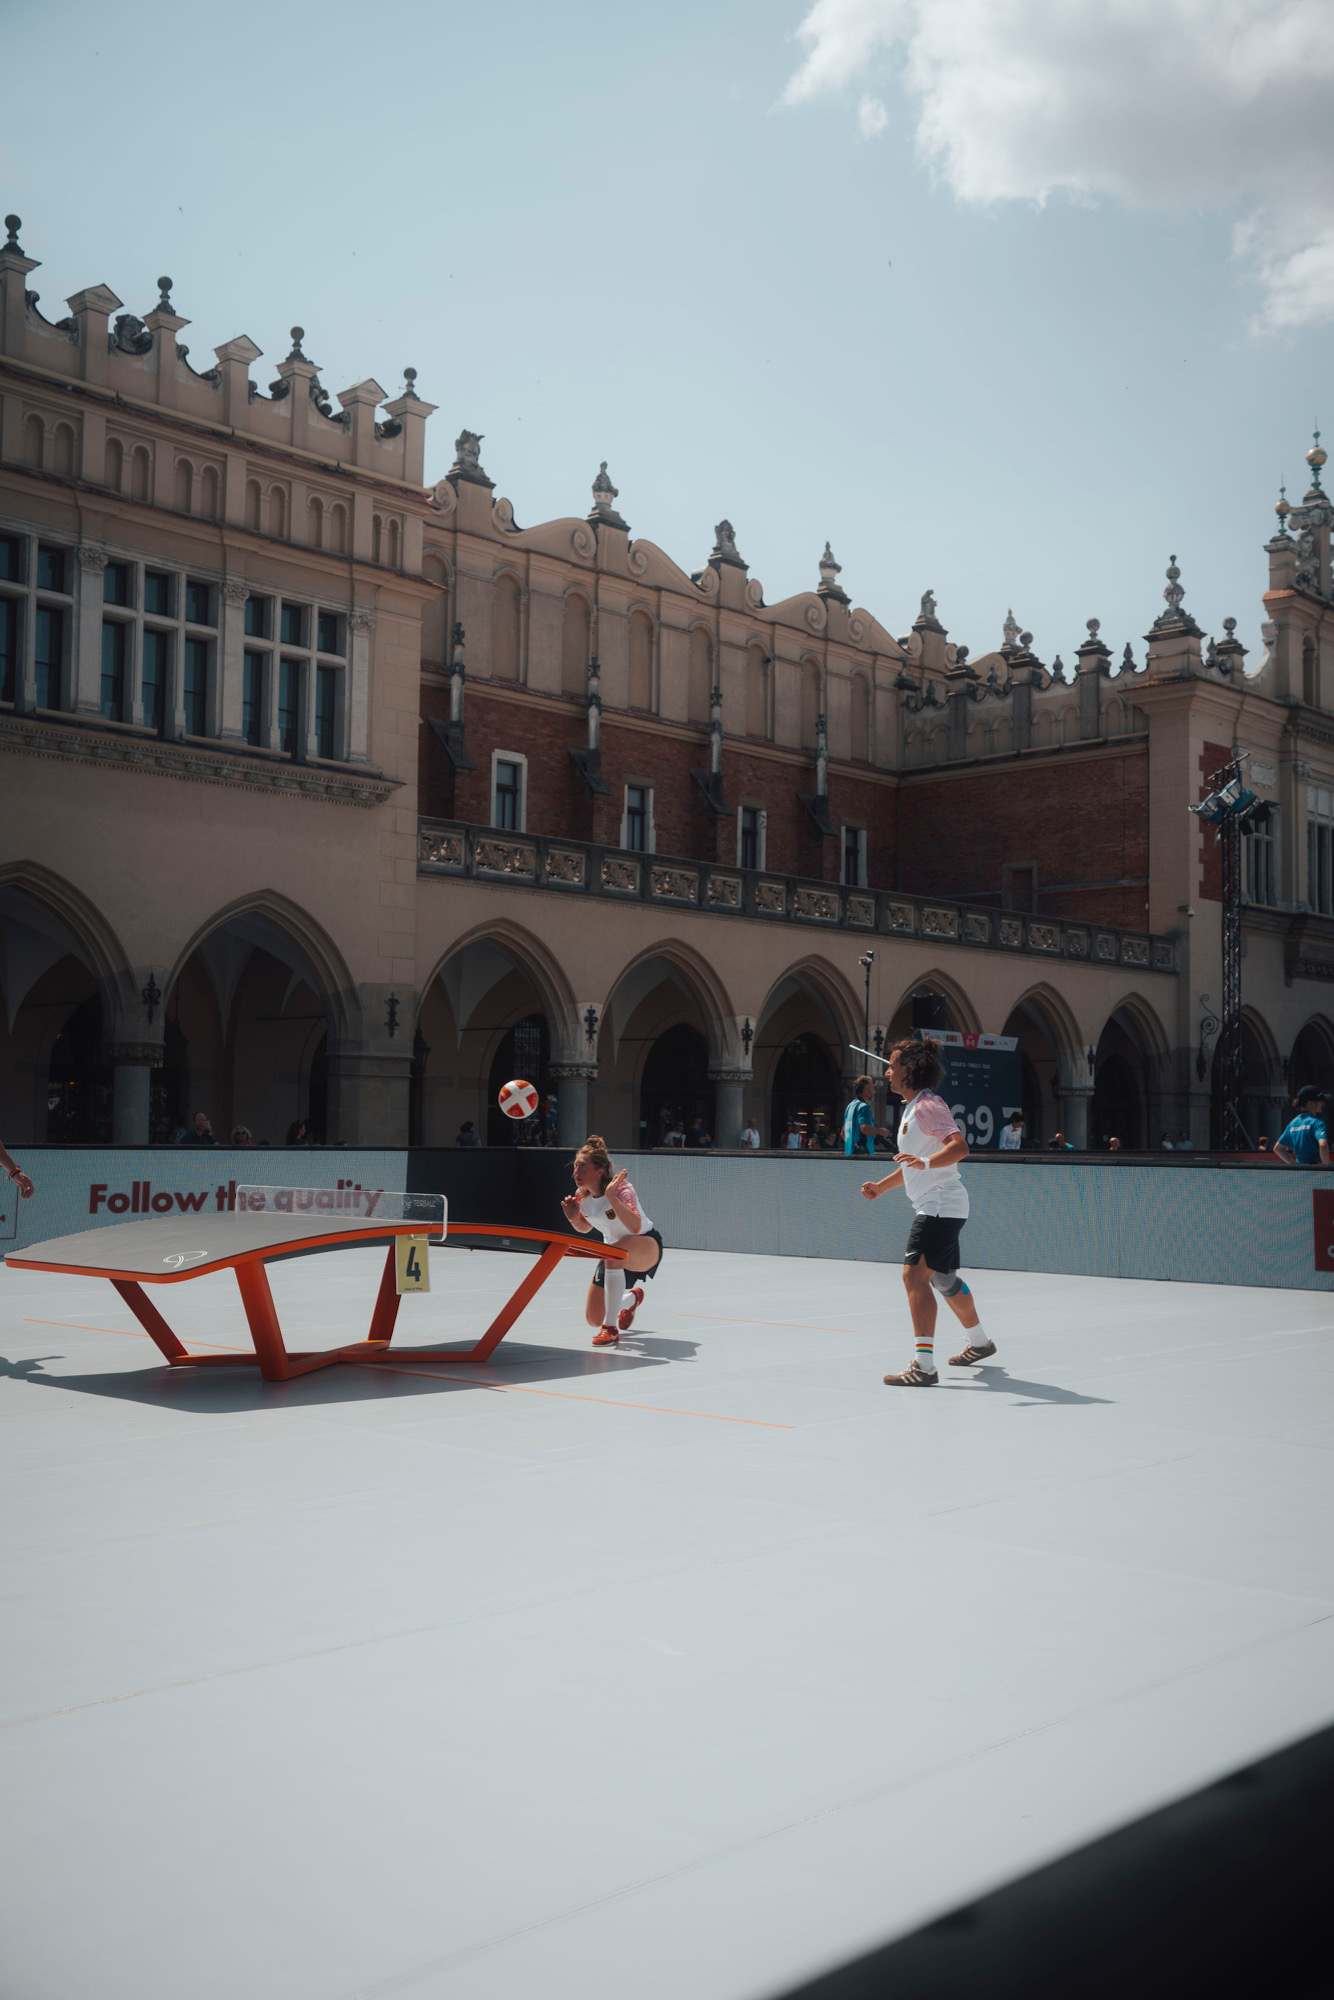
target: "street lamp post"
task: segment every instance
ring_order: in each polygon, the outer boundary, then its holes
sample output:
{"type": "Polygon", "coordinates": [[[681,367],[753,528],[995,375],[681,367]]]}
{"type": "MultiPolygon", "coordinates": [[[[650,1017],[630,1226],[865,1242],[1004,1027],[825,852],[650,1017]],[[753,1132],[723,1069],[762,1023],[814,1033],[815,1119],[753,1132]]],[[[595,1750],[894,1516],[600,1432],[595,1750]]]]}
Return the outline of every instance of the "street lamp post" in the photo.
{"type": "Polygon", "coordinates": [[[871,972],[874,961],[874,949],[868,949],[858,961],[864,973],[865,985],[863,1048],[870,1048],[869,1024],[869,995],[871,972]]]}

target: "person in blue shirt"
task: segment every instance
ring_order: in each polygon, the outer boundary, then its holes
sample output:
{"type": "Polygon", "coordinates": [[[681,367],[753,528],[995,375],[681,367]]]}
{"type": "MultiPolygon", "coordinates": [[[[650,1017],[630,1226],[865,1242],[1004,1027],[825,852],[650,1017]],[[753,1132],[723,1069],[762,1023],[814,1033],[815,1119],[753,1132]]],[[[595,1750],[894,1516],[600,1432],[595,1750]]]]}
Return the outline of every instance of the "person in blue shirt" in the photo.
{"type": "Polygon", "coordinates": [[[1329,1165],[1330,1155],[1325,1119],[1325,1092],[1313,1086],[1303,1086],[1294,1099],[1294,1114],[1275,1145],[1274,1152],[1288,1164],[1329,1165]]]}
{"type": "Polygon", "coordinates": [[[888,1139],[891,1135],[888,1127],[880,1127],[875,1124],[871,1102],[874,1092],[874,1081],[869,1075],[863,1075],[857,1079],[853,1087],[854,1095],[845,1110],[843,1121],[844,1156],[861,1155],[873,1155],[875,1137],[888,1139]]]}

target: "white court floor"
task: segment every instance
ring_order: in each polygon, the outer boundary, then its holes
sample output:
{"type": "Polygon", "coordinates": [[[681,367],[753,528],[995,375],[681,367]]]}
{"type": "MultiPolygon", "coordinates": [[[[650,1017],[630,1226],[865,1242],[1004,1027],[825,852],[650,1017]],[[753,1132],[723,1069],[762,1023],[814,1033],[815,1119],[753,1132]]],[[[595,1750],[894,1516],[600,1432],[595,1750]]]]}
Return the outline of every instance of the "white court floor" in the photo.
{"type": "MultiPolygon", "coordinates": [[[[251,1371],[167,1372],[106,1283],[0,1271],[3,1659],[0,1669],[0,1919],[5,2000],[627,2000],[741,2000],[772,1994],[1334,1718],[1334,1298],[1315,1294],[989,1273],[974,1282],[997,1362],[932,1392],[890,1391],[879,1378],[911,1357],[898,1272],[878,1266],[674,1252],[622,1351],[592,1354],[580,1310],[584,1273],[564,1266],[485,1370],[347,1368],[267,1387],[251,1371]]],[[[291,1346],[362,1335],[383,1253],[361,1251],[273,1268],[291,1346]]],[[[403,1343],[472,1333],[518,1278],[515,1257],[437,1252],[431,1298],[404,1301],[403,1343]]],[[[153,1294],[188,1341],[246,1345],[227,1275],[153,1294]]]]}

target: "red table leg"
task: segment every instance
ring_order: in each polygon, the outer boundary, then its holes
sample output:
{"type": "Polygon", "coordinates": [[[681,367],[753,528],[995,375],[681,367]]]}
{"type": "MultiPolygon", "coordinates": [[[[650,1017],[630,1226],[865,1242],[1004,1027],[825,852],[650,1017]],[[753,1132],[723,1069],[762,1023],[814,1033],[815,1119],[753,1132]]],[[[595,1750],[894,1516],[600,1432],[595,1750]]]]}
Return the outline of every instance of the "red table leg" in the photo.
{"type": "Polygon", "coordinates": [[[396,1275],[396,1243],[391,1242],[388,1248],[385,1265],[374,1309],[368,1338],[370,1342],[383,1341],[386,1345],[392,1340],[400,1303],[396,1275]]]}
{"type": "Polygon", "coordinates": [[[533,1268],[474,1348],[464,1353],[453,1350],[411,1350],[411,1358],[437,1360],[456,1363],[486,1361],[510,1328],[565,1255],[564,1247],[558,1242],[547,1247],[533,1268]]]}
{"type": "Polygon", "coordinates": [[[170,1363],[181,1357],[188,1358],[187,1351],[144,1293],[139,1283],[132,1281],[112,1279],[113,1287],[170,1363]]]}
{"type": "Polygon", "coordinates": [[[275,1306],[263,1263],[258,1260],[236,1264],[235,1274],[263,1378],[270,1381],[289,1380],[293,1372],[284,1346],[275,1306]]]}

